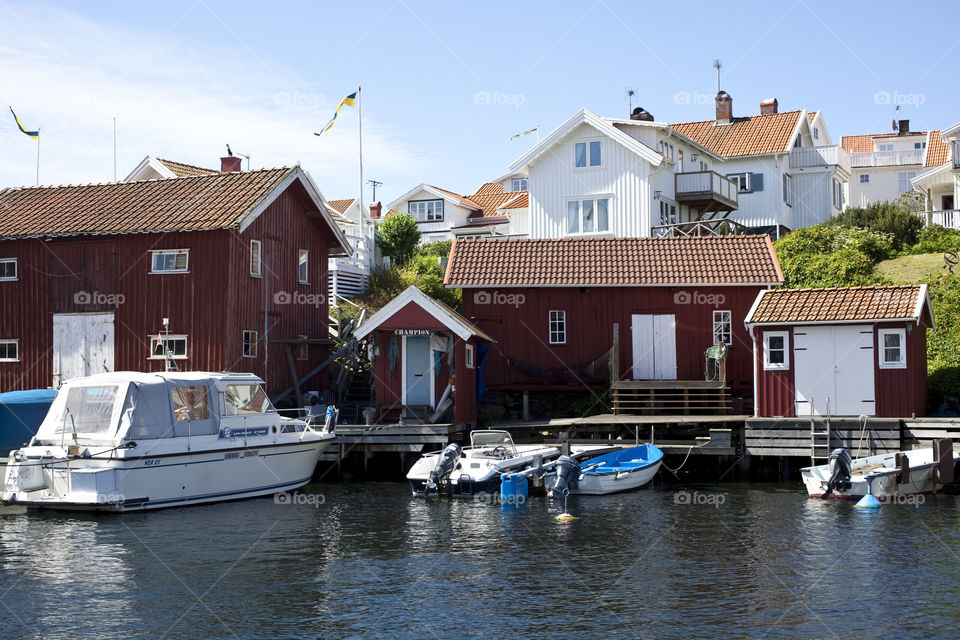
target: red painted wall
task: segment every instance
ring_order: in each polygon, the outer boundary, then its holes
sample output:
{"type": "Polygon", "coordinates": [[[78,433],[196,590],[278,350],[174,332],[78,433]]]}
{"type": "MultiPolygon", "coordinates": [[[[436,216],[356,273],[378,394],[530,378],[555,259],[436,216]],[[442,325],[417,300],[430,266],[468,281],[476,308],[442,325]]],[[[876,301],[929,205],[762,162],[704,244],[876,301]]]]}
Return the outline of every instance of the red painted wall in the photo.
{"type": "MultiPolygon", "coordinates": [[[[732,314],[733,344],[728,351],[727,376],[734,389],[752,388],[752,344],[742,323],[761,287],[642,287],[578,288],[558,287],[491,290],[479,297],[480,290],[464,289],[464,314],[498,342],[491,345],[483,375],[488,388],[531,389],[556,387],[507,364],[508,357],[539,368],[556,370],[569,386],[582,386],[575,376],[567,371],[567,367],[575,369],[603,355],[612,345],[613,323],[619,323],[620,351],[620,379],[631,379],[632,355],[631,319],[632,314],[674,313],[677,324],[678,379],[703,380],[706,349],[713,345],[712,314],[713,310],[730,310],[732,314]],[[566,310],[567,343],[562,345],[548,344],[548,314],[550,310],[566,310]]],[[[608,387],[608,380],[597,380],[588,386],[608,387]]]]}
{"type": "Polygon", "coordinates": [[[793,336],[791,327],[764,327],[755,329],[756,339],[755,359],[758,376],[758,383],[755,389],[755,400],[757,404],[757,415],[764,417],[795,417],[795,394],[794,377],[793,336]],[[763,367],[763,336],[766,331],[787,331],[788,337],[789,369],[765,371],[763,367]]]}

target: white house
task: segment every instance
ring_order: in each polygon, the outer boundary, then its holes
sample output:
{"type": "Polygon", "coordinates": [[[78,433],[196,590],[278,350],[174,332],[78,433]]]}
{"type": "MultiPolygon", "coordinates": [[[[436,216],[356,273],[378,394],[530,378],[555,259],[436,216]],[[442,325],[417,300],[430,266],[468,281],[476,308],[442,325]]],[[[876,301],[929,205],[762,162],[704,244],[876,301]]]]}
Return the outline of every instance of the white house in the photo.
{"type": "Polygon", "coordinates": [[[960,200],[960,122],[946,129],[931,134],[928,144],[925,166],[930,167],[912,179],[913,188],[924,194],[928,223],[941,225],[960,230],[960,212],[957,207],[960,200]]]}
{"type": "Polygon", "coordinates": [[[902,194],[913,190],[912,180],[927,169],[942,166],[947,160],[949,149],[938,131],[911,132],[909,126],[909,120],[900,120],[897,124],[897,131],[889,133],[844,136],[840,143],[850,155],[852,169],[850,206],[862,207],[879,202],[897,200],[902,194]]]}

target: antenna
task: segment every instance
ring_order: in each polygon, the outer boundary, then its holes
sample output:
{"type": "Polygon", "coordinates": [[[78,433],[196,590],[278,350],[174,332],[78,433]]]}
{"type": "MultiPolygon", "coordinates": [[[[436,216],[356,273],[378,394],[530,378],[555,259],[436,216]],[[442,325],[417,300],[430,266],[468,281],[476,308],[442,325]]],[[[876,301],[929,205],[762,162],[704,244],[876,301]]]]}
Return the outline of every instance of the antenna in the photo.
{"type": "Polygon", "coordinates": [[[226,144],[227,155],[230,157],[234,156],[233,155],[233,153],[231,149],[229,144],[226,144]]]}
{"type": "Polygon", "coordinates": [[[247,169],[249,172],[250,168],[250,155],[248,155],[241,153],[237,152],[236,155],[246,159],[247,163],[247,169]]]}
{"type": "Polygon", "coordinates": [[[376,203],[376,191],[377,187],[382,185],[384,183],[373,179],[369,179],[371,180],[367,180],[367,183],[372,185],[373,189],[372,201],[376,203]]]}
{"type": "Polygon", "coordinates": [[[627,88],[626,93],[628,100],[628,115],[632,114],[633,108],[633,99],[636,94],[636,88],[627,88]]]}
{"type": "Polygon", "coordinates": [[[718,59],[713,59],[713,66],[717,72],[717,80],[718,94],[721,90],[721,75],[720,70],[721,72],[722,62],[718,59]]]}

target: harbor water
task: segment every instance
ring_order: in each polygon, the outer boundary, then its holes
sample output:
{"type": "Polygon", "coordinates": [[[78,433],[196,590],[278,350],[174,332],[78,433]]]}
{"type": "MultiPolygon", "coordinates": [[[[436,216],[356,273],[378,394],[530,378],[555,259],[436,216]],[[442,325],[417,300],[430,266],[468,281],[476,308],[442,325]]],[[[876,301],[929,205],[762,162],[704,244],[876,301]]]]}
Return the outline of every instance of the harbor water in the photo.
{"type": "Polygon", "coordinates": [[[520,505],[501,504],[491,496],[457,500],[413,498],[404,484],[311,485],[297,493],[271,498],[119,516],[5,512],[0,518],[0,638],[140,637],[205,638],[702,638],[718,637],[795,638],[960,637],[960,503],[957,496],[941,495],[873,510],[856,509],[853,504],[809,499],[800,485],[659,486],[623,495],[571,497],[567,509],[577,519],[557,520],[562,504],[535,496],[520,505]]]}

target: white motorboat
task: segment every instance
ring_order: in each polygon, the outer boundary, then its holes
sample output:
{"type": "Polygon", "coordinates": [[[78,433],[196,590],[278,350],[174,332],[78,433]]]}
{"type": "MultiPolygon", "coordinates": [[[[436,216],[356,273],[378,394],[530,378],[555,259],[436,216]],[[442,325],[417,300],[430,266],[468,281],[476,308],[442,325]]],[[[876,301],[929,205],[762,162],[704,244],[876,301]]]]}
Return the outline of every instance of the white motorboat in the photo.
{"type": "Polygon", "coordinates": [[[660,468],[664,452],[652,444],[644,444],[614,451],[579,463],[572,457],[561,457],[555,464],[554,468],[544,476],[544,485],[549,495],[563,494],[565,488],[569,494],[604,495],[632,490],[643,486],[652,480],[660,468]]]}
{"type": "Polygon", "coordinates": [[[29,507],[72,510],[125,511],[162,508],[262,496],[294,489],[310,481],[320,453],[335,439],[331,426],[318,431],[304,421],[280,416],[269,401],[260,378],[251,374],[215,373],[149,373],[115,372],[74,379],[63,384],[37,433],[26,446],[14,451],[9,458],[0,501],[29,507]]]}
{"type": "Polygon", "coordinates": [[[870,493],[881,502],[895,501],[897,497],[933,493],[953,480],[953,467],[960,458],[953,450],[951,441],[945,440],[941,446],[946,455],[937,454],[937,442],[930,448],[911,450],[852,459],[846,449],[835,449],[830,454],[828,463],[801,469],[801,475],[809,496],[813,498],[827,498],[856,500],[870,493]]]}
{"type": "Polygon", "coordinates": [[[545,462],[558,457],[561,453],[558,447],[540,444],[516,445],[508,431],[500,430],[473,430],[470,435],[470,446],[464,448],[454,442],[441,451],[425,454],[409,470],[407,477],[414,494],[424,494],[435,493],[454,496],[469,496],[481,493],[498,493],[502,474],[522,471],[540,462],[545,462]]]}

